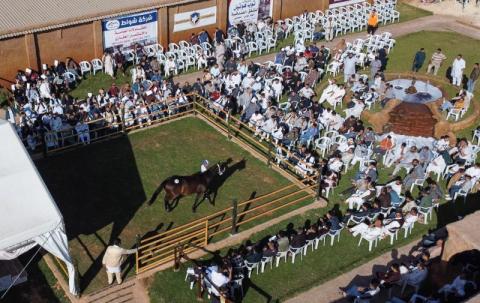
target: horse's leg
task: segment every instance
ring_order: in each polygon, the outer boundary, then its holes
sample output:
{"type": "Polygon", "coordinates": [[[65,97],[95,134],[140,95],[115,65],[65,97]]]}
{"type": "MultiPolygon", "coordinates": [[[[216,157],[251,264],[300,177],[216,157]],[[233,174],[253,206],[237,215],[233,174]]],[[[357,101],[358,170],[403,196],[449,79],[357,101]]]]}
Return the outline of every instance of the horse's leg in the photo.
{"type": "Polygon", "coordinates": [[[165,209],[168,213],[169,212],[171,211],[171,207],[170,202],[172,200],[172,196],[170,192],[167,192],[164,199],[165,209]]]}
{"type": "MultiPolygon", "coordinates": [[[[212,192],[211,190],[207,190],[204,195],[204,199],[208,199],[208,200],[211,205],[215,205],[215,199],[212,199],[212,192]]],[[[216,196],[214,192],[214,197],[216,196]]]]}
{"type": "MultiPolygon", "coordinates": [[[[198,192],[196,195],[194,203],[192,207],[192,210],[195,214],[196,210],[196,209],[200,203],[199,202],[200,197],[201,193],[202,192],[198,192]]],[[[203,202],[203,199],[202,200],[203,202]]]]}
{"type": "Polygon", "coordinates": [[[182,196],[178,196],[175,200],[174,198],[174,204],[173,202],[172,209],[173,209],[177,207],[179,203],[179,199],[180,200],[182,196]]]}

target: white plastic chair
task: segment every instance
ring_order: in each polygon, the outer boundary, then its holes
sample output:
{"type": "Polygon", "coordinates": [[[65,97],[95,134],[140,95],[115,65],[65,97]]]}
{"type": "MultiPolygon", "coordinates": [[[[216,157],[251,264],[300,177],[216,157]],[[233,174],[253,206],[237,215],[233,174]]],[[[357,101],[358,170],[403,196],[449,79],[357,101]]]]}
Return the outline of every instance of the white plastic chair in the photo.
{"type": "Polygon", "coordinates": [[[322,152],[322,157],[325,157],[325,155],[329,148],[331,144],[331,138],[327,137],[322,137],[320,138],[319,138],[314,141],[314,145],[316,149],[320,150],[321,154],[322,152]]]}
{"type": "Polygon", "coordinates": [[[421,207],[418,208],[418,212],[424,216],[424,224],[427,224],[428,222],[428,218],[429,216],[431,221],[433,214],[433,209],[435,206],[436,205],[431,205],[433,206],[427,208],[421,207]]]}
{"type": "Polygon", "coordinates": [[[91,73],[91,69],[92,67],[90,63],[91,62],[86,61],[82,61],[79,63],[80,67],[82,76],[86,73],[91,73]]]}
{"type": "Polygon", "coordinates": [[[245,266],[247,267],[248,271],[248,275],[249,279],[251,276],[251,272],[256,268],[257,276],[259,272],[259,270],[260,262],[252,263],[245,261],[245,266]]]}
{"type": "Polygon", "coordinates": [[[458,197],[463,197],[464,199],[464,203],[466,203],[466,199],[468,195],[468,192],[464,191],[466,190],[460,189],[460,190],[456,192],[453,198],[454,203],[458,197]]]}
{"type": "Polygon", "coordinates": [[[252,41],[250,42],[248,42],[249,55],[249,57],[251,56],[252,52],[258,52],[258,47],[257,43],[256,43],[252,41]]]}
{"type": "Polygon", "coordinates": [[[472,139],[472,144],[475,144],[475,140],[477,140],[477,144],[480,144],[480,130],[474,130],[473,136],[472,139]]]}
{"type": "Polygon", "coordinates": [[[292,264],[294,264],[296,255],[300,255],[301,260],[303,260],[303,258],[304,250],[306,246],[305,245],[299,248],[294,248],[290,246],[289,249],[289,251],[291,255],[292,264]]]}
{"type": "Polygon", "coordinates": [[[93,73],[95,76],[96,72],[97,71],[103,71],[103,63],[100,59],[96,58],[91,61],[92,65],[93,73]]]}
{"type": "Polygon", "coordinates": [[[411,234],[414,226],[414,222],[408,224],[407,223],[403,224],[402,229],[403,229],[405,233],[404,234],[404,238],[407,238],[408,235],[411,234]]]}
{"type": "Polygon", "coordinates": [[[264,273],[265,266],[268,262],[270,265],[271,270],[273,267],[273,257],[262,257],[261,264],[261,268],[260,272],[263,273],[264,273]]]}
{"type": "Polygon", "coordinates": [[[424,178],[419,178],[415,180],[413,184],[412,184],[410,188],[410,192],[412,192],[415,186],[417,186],[422,187],[424,183],[427,180],[424,178]]]}
{"type": "Polygon", "coordinates": [[[76,77],[73,73],[69,72],[65,72],[63,75],[63,76],[65,80],[69,84],[73,83],[76,84],[76,77]]]}
{"type": "Polygon", "coordinates": [[[284,258],[285,263],[287,262],[288,252],[290,251],[285,251],[283,252],[277,252],[277,255],[275,256],[276,266],[277,268],[279,265],[279,261],[280,263],[281,258],[284,258]]]}
{"type": "Polygon", "coordinates": [[[366,240],[369,244],[369,253],[372,249],[372,247],[374,244],[376,248],[378,241],[379,237],[378,235],[372,236],[370,236],[366,234],[361,234],[360,236],[360,240],[358,244],[360,247],[362,240],[366,240]]]}
{"type": "Polygon", "coordinates": [[[326,234],[329,238],[330,237],[331,242],[331,246],[333,246],[335,238],[337,238],[337,242],[339,242],[340,238],[341,231],[343,230],[343,226],[341,229],[335,230],[331,230],[326,234]]]}

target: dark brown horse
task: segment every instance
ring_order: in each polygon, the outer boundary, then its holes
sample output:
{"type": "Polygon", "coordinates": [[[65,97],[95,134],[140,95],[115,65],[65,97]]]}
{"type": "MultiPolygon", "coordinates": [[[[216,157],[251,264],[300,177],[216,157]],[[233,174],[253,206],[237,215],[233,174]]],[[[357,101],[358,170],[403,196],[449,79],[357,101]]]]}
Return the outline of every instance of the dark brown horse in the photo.
{"type": "Polygon", "coordinates": [[[210,196],[211,192],[210,184],[217,176],[221,176],[225,171],[229,161],[219,162],[211,167],[205,172],[199,172],[189,176],[172,176],[164,180],[156,190],[148,203],[151,206],[163,189],[165,193],[164,203],[165,203],[165,211],[170,212],[178,202],[181,197],[196,194],[195,202],[192,207],[193,212],[195,212],[198,206],[204,199],[208,199],[212,206],[214,203],[210,196]],[[199,199],[203,193],[202,201],[199,199]],[[174,202],[172,206],[171,202],[174,202]]]}

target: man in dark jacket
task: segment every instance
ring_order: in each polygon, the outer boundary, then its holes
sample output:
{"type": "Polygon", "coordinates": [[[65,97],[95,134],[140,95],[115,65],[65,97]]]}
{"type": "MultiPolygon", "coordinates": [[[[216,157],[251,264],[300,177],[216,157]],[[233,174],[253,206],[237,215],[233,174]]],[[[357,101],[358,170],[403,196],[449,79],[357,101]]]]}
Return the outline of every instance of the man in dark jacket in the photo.
{"type": "Polygon", "coordinates": [[[421,48],[420,50],[416,52],[413,62],[412,67],[412,71],[417,72],[421,69],[425,60],[426,56],[424,48],[421,48]]]}

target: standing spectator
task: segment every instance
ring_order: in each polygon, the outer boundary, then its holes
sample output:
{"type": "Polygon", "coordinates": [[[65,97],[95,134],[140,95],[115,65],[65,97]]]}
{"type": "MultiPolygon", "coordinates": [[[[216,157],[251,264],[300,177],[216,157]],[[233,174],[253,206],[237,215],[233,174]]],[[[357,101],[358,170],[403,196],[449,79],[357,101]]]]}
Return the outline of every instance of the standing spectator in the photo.
{"type": "Polygon", "coordinates": [[[110,75],[113,79],[115,78],[114,75],[114,60],[112,56],[109,52],[105,52],[102,58],[104,70],[106,74],[110,75]]]}
{"type": "Polygon", "coordinates": [[[456,86],[460,87],[462,83],[463,73],[464,70],[466,66],[466,63],[461,54],[458,54],[456,58],[454,59],[451,70],[452,84],[456,86]]]}
{"type": "Polygon", "coordinates": [[[328,41],[332,41],[334,38],[334,30],[335,24],[332,17],[330,16],[325,23],[324,27],[325,31],[325,39],[328,43],[328,41]]]}
{"type": "Polygon", "coordinates": [[[442,52],[441,48],[439,48],[433,53],[428,66],[427,69],[427,73],[432,73],[436,76],[444,60],[448,59],[447,58],[442,52]]]}
{"type": "Polygon", "coordinates": [[[114,274],[118,284],[122,284],[121,269],[121,265],[123,261],[123,256],[126,255],[136,253],[138,249],[132,249],[128,250],[120,247],[121,243],[121,240],[117,238],[113,243],[113,245],[107,247],[106,251],[103,257],[102,264],[106,266],[107,273],[108,279],[108,283],[111,284],[113,283],[114,274]]]}
{"type": "Polygon", "coordinates": [[[378,16],[376,10],[377,9],[373,9],[368,18],[367,25],[367,33],[373,36],[378,28],[378,16]]]}
{"type": "Polygon", "coordinates": [[[315,25],[314,33],[313,36],[314,40],[318,40],[322,39],[325,35],[323,26],[321,21],[318,21],[315,25]]]}
{"type": "Polygon", "coordinates": [[[417,72],[421,69],[425,60],[426,56],[424,48],[420,48],[420,50],[415,53],[417,54],[415,54],[412,66],[412,71],[417,72]]]}
{"type": "Polygon", "coordinates": [[[470,74],[467,84],[467,91],[471,93],[473,93],[473,92],[475,88],[475,84],[478,79],[480,75],[480,67],[479,63],[475,63],[473,68],[470,74]]]}
{"type": "Polygon", "coordinates": [[[370,67],[370,79],[374,79],[375,75],[380,71],[382,66],[382,62],[380,61],[378,56],[375,56],[375,59],[371,62],[370,67]]]}
{"type": "Polygon", "coordinates": [[[118,45],[117,50],[114,55],[114,59],[116,67],[116,72],[117,74],[120,70],[122,74],[124,77],[125,75],[125,60],[124,56],[121,51],[119,46],[118,45]]]}
{"type": "Polygon", "coordinates": [[[353,75],[356,73],[355,67],[356,65],[356,59],[353,55],[353,53],[349,52],[347,58],[344,59],[344,82],[347,83],[348,79],[353,75]]]}
{"type": "Polygon", "coordinates": [[[217,63],[221,71],[222,69],[223,71],[223,66],[225,58],[225,47],[223,42],[219,42],[216,46],[215,50],[216,60],[217,63]]]}
{"type": "Polygon", "coordinates": [[[378,51],[378,57],[381,63],[381,66],[380,71],[382,71],[382,72],[386,70],[387,62],[388,62],[387,51],[387,47],[383,47],[385,48],[380,48],[378,51]]]}
{"type": "Polygon", "coordinates": [[[221,29],[217,27],[214,34],[215,36],[215,41],[218,43],[222,43],[224,42],[224,38],[225,34],[224,33],[222,29],[221,31],[221,29]]]}

